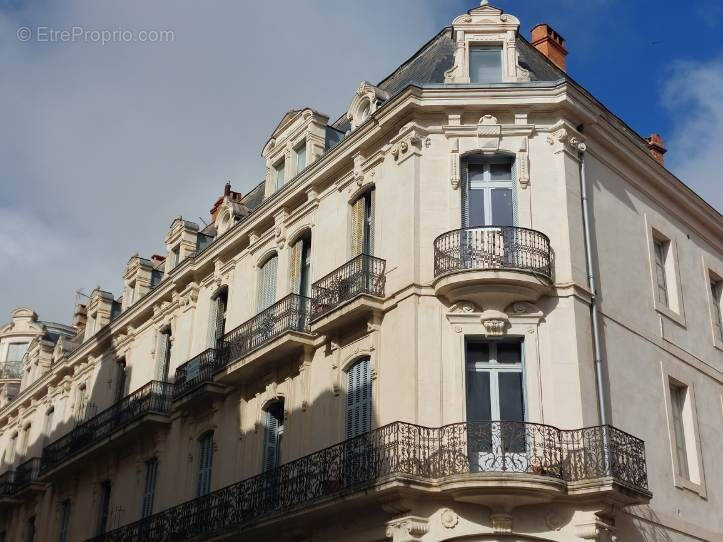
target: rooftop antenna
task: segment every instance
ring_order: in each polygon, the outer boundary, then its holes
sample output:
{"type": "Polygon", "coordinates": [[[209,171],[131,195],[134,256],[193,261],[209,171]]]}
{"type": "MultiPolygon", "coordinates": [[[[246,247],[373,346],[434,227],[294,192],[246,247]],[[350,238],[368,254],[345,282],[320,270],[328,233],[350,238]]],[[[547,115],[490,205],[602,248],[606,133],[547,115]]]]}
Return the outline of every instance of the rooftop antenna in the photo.
{"type": "Polygon", "coordinates": [[[199,220],[204,224],[204,227],[207,227],[208,225],[208,223],[200,216],[198,216],[199,220]]]}
{"type": "Polygon", "coordinates": [[[76,290],[75,294],[76,294],[75,298],[75,302],[76,306],[79,302],[79,299],[81,296],[87,298],[85,299],[90,299],[90,297],[84,293],[83,294],[82,288],[80,288],[76,290]]]}

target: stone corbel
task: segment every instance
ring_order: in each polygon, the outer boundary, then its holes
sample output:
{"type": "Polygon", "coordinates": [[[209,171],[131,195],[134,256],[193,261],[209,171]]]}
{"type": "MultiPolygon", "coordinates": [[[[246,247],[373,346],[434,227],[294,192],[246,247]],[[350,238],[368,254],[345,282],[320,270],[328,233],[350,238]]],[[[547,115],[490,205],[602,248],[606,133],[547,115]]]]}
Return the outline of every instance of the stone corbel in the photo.
{"type": "Polygon", "coordinates": [[[503,312],[491,309],[487,309],[481,314],[480,319],[485,329],[487,336],[503,336],[506,332],[506,330],[509,325],[509,317],[503,312]]]}
{"type": "Polygon", "coordinates": [[[420,541],[424,535],[429,532],[428,519],[416,516],[406,516],[401,518],[395,518],[387,523],[386,537],[393,542],[411,542],[420,541]]]}
{"type": "Polygon", "coordinates": [[[490,515],[490,519],[492,524],[493,531],[496,533],[512,533],[512,516],[507,513],[495,513],[490,515]]]}
{"type": "Polygon", "coordinates": [[[497,118],[490,114],[485,114],[479,120],[477,129],[478,147],[484,152],[491,152],[493,153],[499,151],[501,136],[501,126],[498,121],[497,118]]]}
{"type": "Polygon", "coordinates": [[[528,152],[528,141],[526,137],[522,137],[519,149],[517,153],[517,161],[516,159],[518,179],[521,189],[525,189],[529,186],[530,182],[528,152]]]}
{"type": "Polygon", "coordinates": [[[414,122],[410,122],[403,126],[395,137],[390,141],[391,147],[391,154],[395,162],[399,165],[412,156],[420,156],[427,134],[423,129],[414,122]]]}
{"type": "Polygon", "coordinates": [[[579,159],[579,152],[585,150],[585,144],[580,135],[571,127],[562,122],[557,124],[546,138],[548,144],[552,145],[554,154],[558,154],[562,152],[566,153],[575,159],[579,159]]]}

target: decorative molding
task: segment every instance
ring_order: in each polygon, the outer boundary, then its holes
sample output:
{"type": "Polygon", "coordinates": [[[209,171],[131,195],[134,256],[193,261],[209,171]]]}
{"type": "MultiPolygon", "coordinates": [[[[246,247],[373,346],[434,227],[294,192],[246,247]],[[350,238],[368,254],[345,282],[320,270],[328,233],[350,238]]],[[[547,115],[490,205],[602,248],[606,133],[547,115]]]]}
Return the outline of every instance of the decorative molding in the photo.
{"type": "Polygon", "coordinates": [[[390,142],[390,151],[394,161],[398,164],[402,163],[412,156],[421,156],[424,140],[427,136],[427,132],[420,126],[413,122],[409,122],[402,127],[397,135],[390,142]]]}
{"type": "Polygon", "coordinates": [[[349,106],[346,115],[347,120],[349,120],[351,126],[351,130],[355,129],[371,117],[381,104],[390,98],[390,94],[366,81],[361,81],[349,106]],[[362,115],[368,104],[369,109],[367,118],[362,119],[362,115]]]}
{"type": "Polygon", "coordinates": [[[425,534],[429,532],[428,519],[416,516],[406,516],[406,517],[394,519],[387,523],[386,537],[394,542],[411,542],[420,541],[425,534]]]}
{"type": "Polygon", "coordinates": [[[451,306],[448,313],[468,313],[466,314],[474,313],[478,313],[482,311],[473,303],[469,301],[461,300],[451,306]]]}
{"type": "Polygon", "coordinates": [[[440,522],[443,527],[447,529],[452,529],[459,523],[459,517],[452,509],[446,508],[441,511],[440,516],[440,522]]]}
{"type": "Polygon", "coordinates": [[[490,519],[492,523],[492,528],[495,533],[512,533],[512,518],[511,514],[501,513],[490,514],[490,519]]]}
{"type": "Polygon", "coordinates": [[[497,118],[490,114],[485,114],[480,119],[477,126],[478,147],[484,152],[498,152],[500,147],[502,128],[497,118]]]}
{"type": "Polygon", "coordinates": [[[553,147],[553,153],[558,154],[562,152],[566,153],[576,160],[579,159],[579,152],[584,151],[586,147],[581,135],[571,126],[564,121],[560,121],[552,128],[546,139],[547,143],[553,147]]]}

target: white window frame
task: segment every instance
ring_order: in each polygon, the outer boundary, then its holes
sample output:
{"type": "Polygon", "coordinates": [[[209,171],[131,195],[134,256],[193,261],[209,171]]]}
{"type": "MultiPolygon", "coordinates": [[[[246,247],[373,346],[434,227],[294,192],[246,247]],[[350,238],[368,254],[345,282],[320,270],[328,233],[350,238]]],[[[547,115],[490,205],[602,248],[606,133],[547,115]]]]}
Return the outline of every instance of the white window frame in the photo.
{"type": "Polygon", "coordinates": [[[664,227],[646,215],[646,227],[651,286],[653,299],[653,307],[655,311],[685,328],[686,322],[683,301],[676,237],[671,234],[669,229],[664,227]],[[661,241],[667,244],[664,264],[668,305],[661,303],[658,299],[658,284],[656,270],[656,252],[655,241],[661,241]]]}
{"type": "Polygon", "coordinates": [[[273,171],[273,177],[274,191],[280,190],[286,183],[287,179],[286,162],[284,156],[281,159],[274,163],[272,167],[273,171]],[[281,184],[279,184],[279,173],[281,169],[283,172],[283,176],[281,180],[281,184]]]}
{"type": "Polygon", "coordinates": [[[505,47],[503,42],[478,42],[472,41],[467,44],[466,54],[467,58],[467,75],[468,79],[471,84],[484,85],[488,84],[501,83],[504,81],[507,71],[506,60],[505,47]],[[480,82],[473,82],[471,75],[471,53],[473,49],[495,50],[499,49],[500,63],[500,68],[499,79],[494,81],[480,82]]]}
{"type": "Polygon", "coordinates": [[[706,255],[702,256],[703,282],[705,292],[705,296],[709,309],[709,318],[713,344],[716,349],[723,350],[723,338],[717,326],[716,309],[723,320],[723,265],[719,264],[706,255]],[[718,295],[717,306],[713,301],[711,285],[714,281],[718,284],[718,295]]]}
{"type": "Polygon", "coordinates": [[[707,494],[697,413],[695,387],[693,377],[685,372],[683,369],[664,359],[661,363],[664,396],[670,448],[673,482],[676,487],[697,493],[701,498],[706,498],[707,494]],[[689,478],[681,477],[678,463],[677,442],[673,414],[673,408],[670,391],[671,385],[687,388],[686,397],[683,413],[689,478]]]}
{"type": "Polygon", "coordinates": [[[308,147],[306,137],[299,142],[293,146],[294,160],[295,175],[300,174],[309,165],[308,156],[308,147]],[[303,167],[299,168],[299,158],[301,154],[301,151],[303,151],[304,159],[304,163],[303,167]]]}

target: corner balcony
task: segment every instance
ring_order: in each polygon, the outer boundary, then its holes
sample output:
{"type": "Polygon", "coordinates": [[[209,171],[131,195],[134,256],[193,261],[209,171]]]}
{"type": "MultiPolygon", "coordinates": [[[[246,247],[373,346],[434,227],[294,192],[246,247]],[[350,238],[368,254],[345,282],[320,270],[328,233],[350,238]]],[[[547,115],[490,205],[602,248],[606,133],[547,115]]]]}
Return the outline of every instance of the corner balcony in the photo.
{"type": "Polygon", "coordinates": [[[23,374],[21,362],[4,362],[0,364],[0,380],[18,380],[22,379],[23,374]]]}
{"type": "Polygon", "coordinates": [[[313,345],[313,338],[310,331],[309,322],[312,309],[312,299],[295,294],[290,294],[224,335],[221,344],[221,351],[217,368],[217,379],[224,383],[236,382],[254,372],[268,370],[268,364],[280,358],[288,358],[295,353],[313,345]]]}
{"type": "Polygon", "coordinates": [[[511,303],[517,301],[535,301],[550,288],[552,272],[552,254],[548,237],[535,230],[509,226],[491,226],[487,227],[465,228],[444,233],[434,240],[434,286],[436,295],[446,297],[452,304],[464,300],[472,301],[482,307],[503,311],[511,303]]]}
{"type": "Polygon", "coordinates": [[[610,426],[603,426],[567,431],[544,425],[520,422],[475,422],[452,424],[438,429],[396,422],[285,464],[277,468],[160,512],[92,539],[93,542],[118,542],[132,540],[235,540],[242,531],[251,538],[265,539],[269,532],[259,532],[263,526],[295,517],[297,521],[328,520],[330,514],[366,504],[377,506],[381,500],[398,496],[423,497],[482,503],[496,510],[558,500],[568,502],[578,499],[587,505],[592,501],[622,505],[647,503],[653,495],[648,491],[644,444],[641,440],[610,426]]]}
{"type": "Polygon", "coordinates": [[[361,254],[341,266],[313,284],[312,289],[313,308],[312,312],[311,331],[319,333],[326,333],[351,321],[382,309],[385,292],[385,275],[386,261],[366,254],[361,254]]]}
{"type": "Polygon", "coordinates": [[[153,425],[169,423],[168,413],[171,405],[171,384],[159,381],[151,381],[112,406],[86,421],[78,425],[68,433],[44,448],[39,474],[43,480],[64,468],[77,465],[78,461],[94,452],[111,448],[120,448],[127,444],[128,438],[138,438],[139,428],[153,425]]]}

